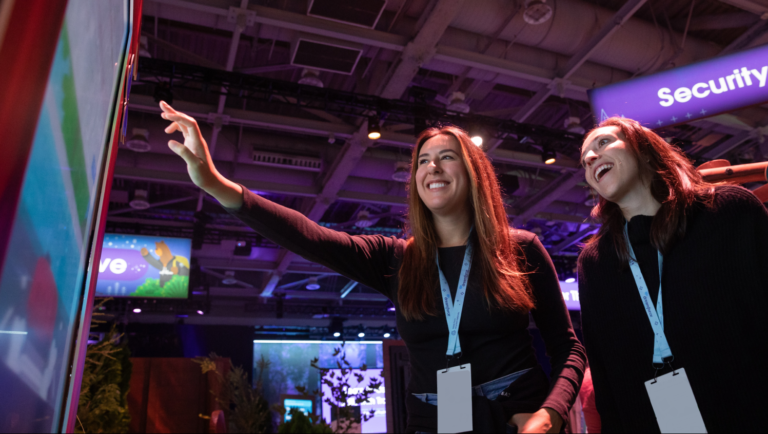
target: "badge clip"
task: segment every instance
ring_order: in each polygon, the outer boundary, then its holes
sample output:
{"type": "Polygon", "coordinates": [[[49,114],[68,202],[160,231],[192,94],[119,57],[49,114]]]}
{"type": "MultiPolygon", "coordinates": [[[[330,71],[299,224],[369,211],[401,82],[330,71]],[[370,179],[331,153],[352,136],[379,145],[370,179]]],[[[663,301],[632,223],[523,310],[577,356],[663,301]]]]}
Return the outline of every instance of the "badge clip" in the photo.
{"type": "Polygon", "coordinates": [[[679,375],[672,365],[672,363],[674,360],[674,356],[670,356],[662,359],[663,363],[659,364],[653,362],[653,366],[655,370],[654,375],[654,380],[649,384],[653,384],[657,383],[657,376],[659,370],[663,369],[665,364],[669,366],[673,373],[673,377],[679,375]]]}

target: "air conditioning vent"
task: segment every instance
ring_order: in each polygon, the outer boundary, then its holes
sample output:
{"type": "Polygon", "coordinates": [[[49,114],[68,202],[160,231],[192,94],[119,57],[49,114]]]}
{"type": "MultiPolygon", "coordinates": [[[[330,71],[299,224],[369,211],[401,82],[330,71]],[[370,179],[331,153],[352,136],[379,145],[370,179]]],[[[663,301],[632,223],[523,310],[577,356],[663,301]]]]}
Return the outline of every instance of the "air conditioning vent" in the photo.
{"type": "Polygon", "coordinates": [[[291,61],[291,65],[301,66],[321,70],[345,74],[351,74],[354,70],[357,63],[363,51],[363,47],[357,44],[340,41],[316,35],[307,35],[303,34],[294,40],[291,61]]]}
{"type": "Polygon", "coordinates": [[[386,0],[310,0],[308,12],[308,15],[367,28],[374,28],[383,11],[386,4],[386,0]]]}
{"type": "Polygon", "coordinates": [[[322,159],[318,158],[292,155],[268,152],[258,150],[254,150],[253,155],[253,163],[257,165],[288,168],[307,171],[318,172],[322,171],[322,159]]]}

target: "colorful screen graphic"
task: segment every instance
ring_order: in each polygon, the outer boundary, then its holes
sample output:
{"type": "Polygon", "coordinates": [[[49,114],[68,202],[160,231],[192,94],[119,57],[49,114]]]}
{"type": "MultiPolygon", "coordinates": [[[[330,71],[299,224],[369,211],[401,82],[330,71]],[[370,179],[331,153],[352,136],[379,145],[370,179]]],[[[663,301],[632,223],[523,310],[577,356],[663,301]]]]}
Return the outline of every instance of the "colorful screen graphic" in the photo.
{"type": "Polygon", "coordinates": [[[66,392],[68,362],[80,302],[83,297],[94,216],[97,208],[106,150],[113,131],[113,118],[129,32],[128,0],[69,0],[46,90],[22,187],[19,205],[12,222],[11,239],[0,279],[0,384],[6,392],[0,395],[0,432],[57,432],[66,392]]]}
{"type": "Polygon", "coordinates": [[[595,118],[601,121],[612,116],[621,116],[633,119],[650,128],[655,128],[711,116],[740,108],[763,103],[768,100],[768,44],[764,46],[639,78],[595,89],[588,91],[595,118]]]}
{"type": "Polygon", "coordinates": [[[188,298],[191,240],[187,239],[119,234],[105,234],[99,268],[99,275],[96,287],[96,296],[159,298],[188,298]]]}
{"type": "Polygon", "coordinates": [[[284,418],[284,422],[289,422],[292,418],[292,416],[289,409],[296,408],[304,414],[308,416],[313,414],[313,400],[299,397],[295,397],[293,398],[284,398],[282,404],[286,411],[284,418]]]}
{"type": "MultiPolygon", "coordinates": [[[[385,389],[383,384],[367,399],[369,400],[358,405],[353,397],[348,398],[347,406],[354,407],[360,407],[359,414],[369,414],[373,410],[375,415],[370,419],[366,421],[361,420],[361,433],[382,433],[387,432],[386,421],[386,412],[385,389]]],[[[368,386],[370,379],[381,378],[382,369],[368,369],[364,371],[354,369],[350,377],[348,393],[354,395],[362,391],[364,387],[368,386]],[[363,381],[358,382],[357,375],[362,376],[363,381]]],[[[323,401],[322,410],[322,415],[324,419],[329,425],[336,419],[334,415],[334,407],[323,401]]],[[[322,384],[322,391],[324,396],[332,396],[331,388],[326,384],[322,384]]],[[[332,373],[337,377],[341,374],[341,370],[333,368],[332,373]]]]}
{"type": "MultiPolygon", "coordinates": [[[[254,345],[254,360],[253,377],[255,382],[262,378],[264,395],[270,404],[281,403],[281,395],[300,395],[295,386],[303,386],[310,390],[320,390],[320,384],[321,380],[317,369],[310,367],[311,360],[317,358],[319,367],[332,369],[337,367],[334,349],[340,347],[341,341],[281,341],[255,340],[254,345]],[[260,372],[257,366],[261,356],[270,363],[264,372],[260,372]]],[[[365,364],[370,370],[383,368],[383,349],[381,341],[359,341],[345,343],[344,348],[350,367],[355,369],[360,368],[365,364]]]]}

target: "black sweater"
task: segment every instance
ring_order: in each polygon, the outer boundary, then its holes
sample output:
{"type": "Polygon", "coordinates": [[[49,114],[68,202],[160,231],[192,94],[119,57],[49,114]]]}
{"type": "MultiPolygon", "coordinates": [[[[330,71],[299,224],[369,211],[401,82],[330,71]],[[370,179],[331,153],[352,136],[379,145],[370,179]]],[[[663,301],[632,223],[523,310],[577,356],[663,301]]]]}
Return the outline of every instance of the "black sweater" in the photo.
{"type": "MultiPolygon", "coordinates": [[[[532,313],[546,343],[552,366],[551,386],[537,364],[528,329],[529,315],[489,308],[483,296],[481,277],[477,269],[471,270],[459,331],[460,342],[463,353],[460,363],[471,363],[473,386],[528,368],[536,368],[514,383],[503,405],[474,397],[474,421],[476,430],[504,430],[506,421],[515,413],[535,411],[542,407],[552,408],[565,420],[579,389],[585,362],[583,349],[574,334],[552,262],[535,235],[522,231],[514,231],[514,237],[526,254],[536,305],[532,313]]],[[[322,227],[300,213],[273,203],[244,189],[244,203],[240,210],[228,210],[266,238],[307,259],[326,266],[387,296],[396,306],[398,331],[408,348],[412,370],[407,399],[409,430],[436,431],[436,407],[414,399],[410,393],[436,393],[436,371],[446,366],[448,331],[438,283],[434,285],[436,313],[423,321],[407,321],[400,313],[398,301],[398,272],[406,242],[401,239],[377,235],[367,236],[354,236],[322,227]]],[[[440,249],[439,258],[453,295],[456,290],[464,247],[440,249]]]]}
{"type": "MultiPolygon", "coordinates": [[[[761,387],[768,387],[768,371],[765,366],[768,329],[768,317],[765,312],[768,301],[768,212],[752,193],[740,187],[718,186],[713,208],[698,203],[689,211],[687,233],[663,259],[662,285],[665,334],[675,359],[673,367],[685,369],[708,432],[737,431],[750,432],[765,431],[766,424],[762,417],[768,406],[768,397],[761,387]]],[[[583,251],[580,259],[579,280],[584,340],[591,367],[597,407],[601,417],[604,432],[660,432],[644,383],[654,377],[652,362],[654,337],[634,280],[628,268],[622,272],[611,238],[607,236],[583,251]]],[[[636,216],[629,223],[630,240],[655,304],[659,282],[657,252],[650,243],[650,227],[653,217],[636,216]]]]}

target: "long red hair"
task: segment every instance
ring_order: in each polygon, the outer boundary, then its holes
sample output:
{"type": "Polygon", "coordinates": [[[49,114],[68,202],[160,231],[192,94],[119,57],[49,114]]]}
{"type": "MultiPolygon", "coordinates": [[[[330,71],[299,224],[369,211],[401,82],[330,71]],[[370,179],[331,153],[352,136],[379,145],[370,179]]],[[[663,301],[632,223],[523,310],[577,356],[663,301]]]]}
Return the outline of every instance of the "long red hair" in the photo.
{"type": "MultiPolygon", "coordinates": [[[[684,237],[687,227],[686,213],[697,202],[701,202],[710,207],[714,198],[714,184],[706,182],[679,148],[671,145],[651,130],[630,119],[612,117],[599,124],[595,129],[608,126],[618,127],[630,151],[637,160],[641,176],[650,180],[650,189],[653,196],[661,205],[652,222],[650,238],[653,246],[664,255],[668,253],[675,243],[684,237]]],[[[604,236],[611,236],[618,256],[623,267],[628,266],[630,256],[624,237],[624,229],[625,219],[618,205],[599,196],[598,202],[591,212],[593,218],[603,223],[601,228],[588,244],[596,244],[604,236]]]]}
{"type": "Polygon", "coordinates": [[[399,274],[398,300],[401,312],[407,320],[423,320],[425,315],[435,315],[435,290],[438,280],[438,271],[435,258],[438,244],[437,234],[431,212],[419,197],[416,181],[417,162],[420,150],[426,141],[438,135],[446,135],[454,137],[460,145],[462,157],[470,182],[469,205],[472,213],[477,242],[476,249],[479,255],[472,265],[480,270],[486,299],[490,306],[493,301],[499,308],[521,312],[527,312],[535,306],[528,277],[521,269],[524,258],[521,248],[511,237],[507,215],[503,205],[499,183],[493,167],[483,151],[472,143],[466,131],[454,126],[445,126],[438,128],[430,128],[421,133],[413,150],[410,182],[408,188],[409,195],[408,228],[412,234],[408,240],[399,274]]]}

